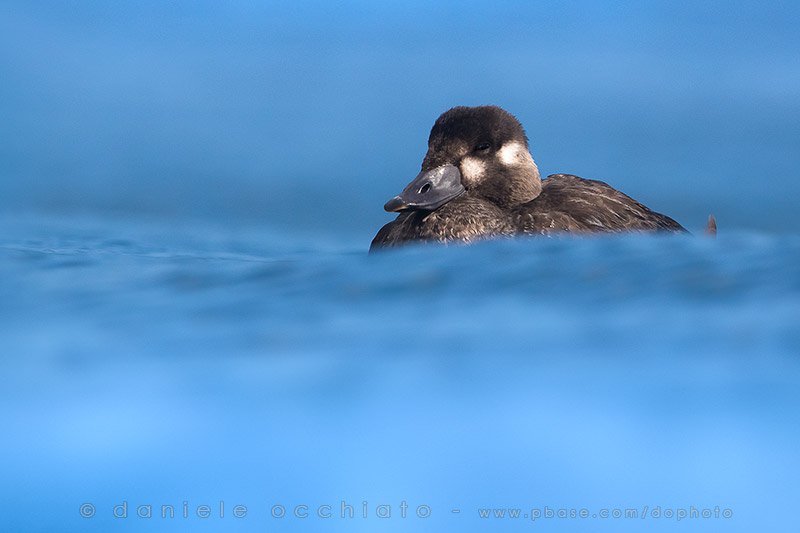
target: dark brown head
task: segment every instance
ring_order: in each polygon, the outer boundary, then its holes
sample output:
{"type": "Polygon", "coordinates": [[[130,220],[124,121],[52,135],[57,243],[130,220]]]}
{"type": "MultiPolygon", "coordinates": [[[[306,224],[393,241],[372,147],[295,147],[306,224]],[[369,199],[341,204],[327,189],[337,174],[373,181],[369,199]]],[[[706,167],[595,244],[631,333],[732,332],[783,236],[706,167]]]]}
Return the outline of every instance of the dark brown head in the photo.
{"type": "Polygon", "coordinates": [[[432,128],[428,143],[428,151],[422,163],[422,171],[406,188],[403,192],[385,205],[386,211],[398,211],[412,209],[433,210],[463,194],[489,201],[503,208],[513,207],[534,199],[541,191],[541,181],[538,170],[529,152],[527,138],[519,121],[509,113],[496,106],[454,107],[441,115],[432,128]]]}

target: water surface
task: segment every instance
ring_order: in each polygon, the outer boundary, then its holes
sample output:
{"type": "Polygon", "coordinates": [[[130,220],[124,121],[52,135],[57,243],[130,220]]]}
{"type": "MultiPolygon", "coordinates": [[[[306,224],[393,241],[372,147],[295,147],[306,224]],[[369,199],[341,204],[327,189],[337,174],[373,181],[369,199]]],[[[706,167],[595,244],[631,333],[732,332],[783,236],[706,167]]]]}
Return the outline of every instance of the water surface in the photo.
{"type": "Polygon", "coordinates": [[[92,218],[5,218],[0,226],[0,333],[3,349],[0,395],[5,432],[2,442],[3,522],[13,529],[96,531],[298,530],[341,531],[465,531],[541,529],[552,531],[782,530],[800,493],[796,480],[800,367],[800,236],[723,231],[719,238],[630,236],[504,240],[463,247],[419,246],[368,256],[366,242],[324,240],[278,232],[262,226],[92,218]],[[547,509],[586,510],[587,518],[529,518],[547,509]],[[721,518],[676,518],[681,511],[716,509],[721,518]],[[592,518],[603,510],[645,514],[647,518],[592,518]],[[495,509],[520,509],[520,518],[494,518],[495,509]],[[136,517],[139,505],[152,505],[153,518],[136,517]],[[114,518],[114,507],[127,502],[127,518],[114,518]],[[173,505],[177,518],[160,518],[163,505],[173,505]],[[94,517],[80,517],[81,504],[93,504],[94,517]],[[294,517],[295,506],[308,506],[309,518],[294,517]],[[233,517],[235,505],[247,506],[246,517],[233,517]],[[209,505],[210,518],[196,516],[200,505],[209,505]]]}

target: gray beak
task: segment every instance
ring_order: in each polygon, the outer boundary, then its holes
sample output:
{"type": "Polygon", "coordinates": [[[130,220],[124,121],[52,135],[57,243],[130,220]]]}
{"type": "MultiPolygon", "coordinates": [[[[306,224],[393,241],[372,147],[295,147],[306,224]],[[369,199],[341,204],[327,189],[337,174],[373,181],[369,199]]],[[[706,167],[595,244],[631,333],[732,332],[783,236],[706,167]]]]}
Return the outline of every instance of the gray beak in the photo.
{"type": "Polygon", "coordinates": [[[421,172],[403,191],[403,192],[386,203],[384,209],[388,212],[393,212],[407,210],[435,210],[466,191],[461,182],[461,175],[457,167],[447,164],[431,170],[421,172]]]}

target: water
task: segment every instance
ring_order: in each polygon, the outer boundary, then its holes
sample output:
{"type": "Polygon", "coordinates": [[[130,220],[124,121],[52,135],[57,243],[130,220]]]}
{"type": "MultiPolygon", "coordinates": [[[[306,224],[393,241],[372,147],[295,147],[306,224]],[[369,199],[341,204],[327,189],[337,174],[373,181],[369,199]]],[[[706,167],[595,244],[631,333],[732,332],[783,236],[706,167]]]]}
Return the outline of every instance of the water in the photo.
{"type": "Polygon", "coordinates": [[[800,165],[800,6],[787,2],[497,2],[318,2],[61,2],[0,2],[0,531],[506,531],[791,531],[796,529],[800,327],[800,228],[797,223],[800,165]],[[468,247],[415,247],[367,256],[369,240],[390,217],[379,208],[417,175],[435,117],[454,105],[498,104],[521,119],[542,175],[565,172],[602,180],[698,233],[709,212],[719,219],[720,238],[639,236],[499,241],[468,247]]]}
{"type": "Polygon", "coordinates": [[[431,531],[537,530],[560,531],[785,530],[798,497],[800,377],[800,236],[722,231],[718,239],[682,236],[525,239],[490,242],[468,247],[419,246],[367,256],[368,242],[287,234],[262,225],[112,218],[6,217],[0,223],[0,336],[3,354],[0,378],[3,529],[34,531],[202,531],[206,530],[431,531]],[[520,518],[480,518],[479,509],[520,509],[520,518]],[[545,518],[546,510],[586,510],[586,518],[545,518]],[[613,518],[633,509],[647,518],[613,518]],[[173,506],[175,518],[161,518],[162,506],[173,506]],[[234,517],[236,505],[247,506],[246,516],[234,517]],[[196,516],[201,505],[208,505],[208,519],[196,516]],[[592,518],[607,508],[610,518],[592,518]]]}

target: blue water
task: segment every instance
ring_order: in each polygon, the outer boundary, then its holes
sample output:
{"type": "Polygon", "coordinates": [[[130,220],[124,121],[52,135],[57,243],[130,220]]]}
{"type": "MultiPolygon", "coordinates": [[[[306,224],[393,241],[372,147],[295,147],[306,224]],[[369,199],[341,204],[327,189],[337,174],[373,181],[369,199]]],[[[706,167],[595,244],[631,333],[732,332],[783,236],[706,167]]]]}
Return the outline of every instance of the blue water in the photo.
{"type": "Polygon", "coordinates": [[[787,530],[798,496],[800,379],[800,235],[722,231],[717,240],[687,236],[518,239],[452,247],[420,246],[368,256],[366,242],[288,235],[260,225],[90,217],[5,217],[0,224],[0,333],[3,354],[0,387],[2,509],[3,530],[50,531],[306,531],[483,531],[487,530],[630,531],[787,530]],[[479,509],[516,509],[526,518],[480,518],[479,509]],[[586,510],[586,518],[543,518],[547,509],[586,510]],[[646,518],[592,518],[604,509],[644,513],[646,518]],[[692,510],[712,512],[712,518],[676,518],[692,510]],[[151,505],[152,518],[136,517],[141,505],[151,505]],[[160,517],[164,505],[174,506],[175,519],[160,517]],[[294,517],[295,506],[307,506],[309,518],[294,517]],[[94,516],[81,517],[82,504],[92,504],[94,516]],[[237,504],[248,508],[245,517],[233,517],[237,504]],[[209,505],[209,518],[196,516],[201,505],[209,505]],[[126,501],[127,518],[112,515],[126,501]]]}
{"type": "Polygon", "coordinates": [[[56,531],[795,531],[800,468],[800,233],[796,200],[800,194],[800,3],[745,0],[426,2],[141,0],[133,2],[0,1],[0,531],[56,531]],[[372,256],[365,252],[377,229],[392,218],[380,208],[417,174],[435,117],[454,105],[499,104],[521,120],[542,174],[566,172],[607,182],[700,235],[708,213],[717,215],[720,238],[634,236],[505,240],[464,247],[417,246],[372,256]],[[176,518],[161,518],[162,506],[172,506],[176,518]]]}

